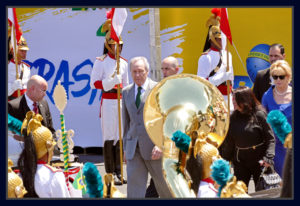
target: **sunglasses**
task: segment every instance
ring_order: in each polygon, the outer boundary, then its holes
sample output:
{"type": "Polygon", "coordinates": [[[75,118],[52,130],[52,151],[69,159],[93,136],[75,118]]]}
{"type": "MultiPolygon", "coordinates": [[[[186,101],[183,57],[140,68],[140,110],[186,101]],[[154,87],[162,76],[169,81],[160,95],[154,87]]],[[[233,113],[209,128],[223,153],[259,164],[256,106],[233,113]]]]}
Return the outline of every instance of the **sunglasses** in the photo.
{"type": "Polygon", "coordinates": [[[281,80],[283,80],[285,77],[285,75],[280,75],[276,76],[278,75],[274,75],[271,77],[275,80],[277,80],[279,78],[281,80]]]}

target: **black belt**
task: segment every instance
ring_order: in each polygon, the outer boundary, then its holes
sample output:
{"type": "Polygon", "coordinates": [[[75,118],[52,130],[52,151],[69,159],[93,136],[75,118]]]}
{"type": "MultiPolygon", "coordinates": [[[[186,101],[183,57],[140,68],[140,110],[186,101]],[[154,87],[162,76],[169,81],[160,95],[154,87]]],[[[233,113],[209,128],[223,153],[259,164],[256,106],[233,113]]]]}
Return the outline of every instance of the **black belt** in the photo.
{"type": "MultiPolygon", "coordinates": [[[[108,91],[104,91],[104,90],[101,92],[106,93],[117,93],[117,89],[112,89],[108,91]]],[[[122,92],[122,88],[120,88],[120,94],[122,92]]]]}

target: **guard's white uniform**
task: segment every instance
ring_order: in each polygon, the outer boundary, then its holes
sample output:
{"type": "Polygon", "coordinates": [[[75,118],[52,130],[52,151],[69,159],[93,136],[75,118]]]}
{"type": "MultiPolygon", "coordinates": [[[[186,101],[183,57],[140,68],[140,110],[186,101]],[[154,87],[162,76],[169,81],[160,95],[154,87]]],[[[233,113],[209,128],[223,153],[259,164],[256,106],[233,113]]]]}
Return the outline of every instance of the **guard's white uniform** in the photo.
{"type": "MultiPolygon", "coordinates": [[[[16,79],[16,67],[14,62],[12,61],[10,61],[8,65],[8,96],[10,96],[16,91],[14,83],[16,79]]],[[[22,60],[18,67],[19,75],[19,79],[23,70],[23,76],[21,80],[22,82],[22,87],[23,93],[21,90],[21,95],[26,91],[27,87],[27,82],[29,81],[30,77],[30,66],[24,62],[22,60]]]]}
{"type": "Polygon", "coordinates": [[[210,178],[206,178],[208,179],[205,179],[201,181],[200,182],[199,188],[198,191],[197,197],[208,198],[214,198],[218,197],[218,192],[215,188],[213,184],[213,182],[210,178]]]}
{"type": "MultiPolygon", "coordinates": [[[[211,49],[207,52],[203,53],[200,57],[198,61],[198,68],[197,75],[207,80],[218,88],[223,95],[225,101],[228,103],[227,90],[227,86],[221,83],[227,82],[225,81],[230,80],[233,87],[234,80],[234,76],[232,62],[232,56],[230,52],[229,53],[229,71],[230,72],[226,73],[227,65],[227,53],[225,50],[221,50],[222,58],[222,63],[219,70],[213,75],[209,77],[210,73],[216,68],[219,62],[220,58],[220,52],[214,49],[211,49]]],[[[230,97],[230,110],[233,111],[232,97],[230,97]]]]}
{"type": "MultiPolygon", "coordinates": [[[[103,142],[109,140],[114,140],[114,146],[119,139],[118,112],[118,106],[117,93],[105,93],[104,94],[102,90],[102,96],[100,110],[101,122],[103,142]]],[[[117,64],[116,60],[112,58],[108,55],[103,55],[105,56],[97,57],[92,69],[90,85],[92,89],[96,88],[94,84],[95,82],[100,81],[100,85],[102,85],[102,81],[106,79],[111,77],[116,70],[117,64]]],[[[122,88],[128,85],[129,81],[128,78],[128,63],[122,58],[120,58],[119,74],[122,76],[122,84],[119,86],[122,88]]],[[[114,84],[112,87],[107,89],[108,90],[116,88],[114,84]]],[[[122,101],[120,104],[121,112],[122,110],[122,101]]],[[[103,89],[103,86],[99,86],[98,89],[103,89]]]]}
{"type": "Polygon", "coordinates": [[[62,197],[70,197],[70,194],[67,187],[65,177],[62,170],[54,168],[49,165],[40,162],[37,166],[37,170],[35,176],[35,182],[34,184],[35,190],[37,194],[40,198],[48,198],[53,197],[57,198],[62,197]]]}

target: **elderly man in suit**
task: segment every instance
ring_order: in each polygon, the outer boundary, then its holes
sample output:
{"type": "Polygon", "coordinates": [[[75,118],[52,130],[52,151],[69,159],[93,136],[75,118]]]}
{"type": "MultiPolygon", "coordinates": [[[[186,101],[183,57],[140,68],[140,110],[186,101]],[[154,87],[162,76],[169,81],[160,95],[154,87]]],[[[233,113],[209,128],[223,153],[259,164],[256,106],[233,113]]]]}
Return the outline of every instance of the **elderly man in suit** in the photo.
{"type": "MultiPolygon", "coordinates": [[[[55,130],[53,127],[52,117],[49,108],[47,101],[44,99],[48,86],[48,85],[45,79],[38,75],[33,75],[30,79],[27,84],[27,90],[25,94],[19,97],[8,102],[8,113],[12,116],[22,121],[24,120],[27,112],[31,110],[42,115],[43,119],[41,123],[51,131],[55,139],[55,130]]],[[[14,134],[14,138],[18,140],[22,140],[21,136],[14,134]]]]}
{"type": "Polygon", "coordinates": [[[143,114],[144,104],[148,95],[157,82],[152,81],[151,79],[147,77],[149,72],[149,63],[145,57],[136,57],[130,60],[130,69],[133,81],[134,82],[123,89],[122,94],[123,98],[122,105],[124,132],[123,138],[124,152],[124,158],[127,163],[127,198],[144,198],[145,196],[147,181],[149,172],[153,179],[157,190],[161,198],[171,197],[171,194],[163,177],[162,168],[162,152],[158,147],[154,145],[147,133],[143,121],[143,114]]]}
{"type": "MultiPolygon", "coordinates": [[[[262,70],[258,71],[258,72],[256,76],[253,88],[253,93],[254,91],[255,96],[260,103],[262,99],[262,97],[267,90],[268,90],[271,85],[270,72],[270,68],[269,68],[262,70]]],[[[278,60],[284,60],[286,55],[285,56],[285,51],[283,45],[279,44],[272,44],[269,49],[269,60],[271,64],[278,60]]]]}

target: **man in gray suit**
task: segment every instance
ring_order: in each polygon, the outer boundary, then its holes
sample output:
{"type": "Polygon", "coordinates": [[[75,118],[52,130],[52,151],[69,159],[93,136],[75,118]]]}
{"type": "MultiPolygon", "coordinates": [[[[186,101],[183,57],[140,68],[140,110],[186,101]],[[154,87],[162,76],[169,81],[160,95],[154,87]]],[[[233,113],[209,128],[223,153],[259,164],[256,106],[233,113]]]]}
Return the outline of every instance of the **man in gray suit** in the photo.
{"type": "Polygon", "coordinates": [[[157,83],[148,78],[149,68],[149,63],[145,57],[136,57],[130,60],[130,69],[133,81],[134,82],[123,89],[122,94],[123,99],[122,104],[122,110],[124,130],[123,138],[124,152],[124,159],[127,163],[127,198],[144,198],[145,196],[147,181],[149,172],[153,179],[160,198],[165,198],[172,197],[167,185],[163,177],[162,168],[162,152],[158,147],[154,145],[147,133],[143,121],[143,110],[146,99],[151,90],[157,83]]]}

